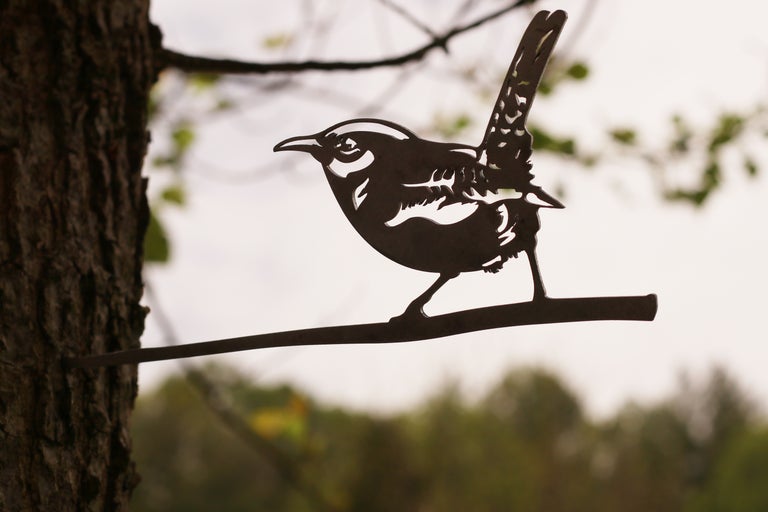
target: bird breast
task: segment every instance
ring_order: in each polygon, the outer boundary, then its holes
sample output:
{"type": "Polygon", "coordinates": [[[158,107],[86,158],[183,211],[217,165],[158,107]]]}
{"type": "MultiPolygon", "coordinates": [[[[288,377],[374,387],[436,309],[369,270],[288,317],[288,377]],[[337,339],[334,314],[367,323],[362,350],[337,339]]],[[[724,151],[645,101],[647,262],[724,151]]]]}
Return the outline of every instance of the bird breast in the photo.
{"type": "Polygon", "coordinates": [[[502,203],[494,204],[490,194],[479,195],[483,200],[472,199],[468,197],[454,198],[445,195],[411,204],[404,200],[402,194],[420,188],[449,188],[445,179],[433,176],[425,182],[406,185],[386,180],[376,180],[377,176],[363,172],[340,178],[328,169],[326,175],[339,205],[357,232],[376,250],[396,262],[414,269],[432,272],[461,272],[482,269],[500,259],[500,250],[513,236],[514,221],[504,207],[504,197],[496,196],[502,203]]]}

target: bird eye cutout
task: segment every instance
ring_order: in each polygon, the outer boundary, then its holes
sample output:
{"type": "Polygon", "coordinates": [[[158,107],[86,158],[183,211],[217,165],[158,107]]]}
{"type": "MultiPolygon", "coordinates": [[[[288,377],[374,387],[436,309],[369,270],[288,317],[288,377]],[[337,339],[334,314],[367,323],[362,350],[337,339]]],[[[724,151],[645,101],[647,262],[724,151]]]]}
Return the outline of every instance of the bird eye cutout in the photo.
{"type": "Polygon", "coordinates": [[[356,147],[348,156],[339,151],[335,156],[335,158],[326,166],[332,173],[339,177],[344,178],[353,173],[367,169],[374,162],[374,157],[372,151],[363,151],[356,147]]]}
{"type": "Polygon", "coordinates": [[[356,149],[357,145],[356,141],[350,137],[342,137],[336,144],[337,149],[343,152],[350,152],[356,149]]]}
{"type": "Polygon", "coordinates": [[[343,136],[338,139],[334,145],[336,156],[340,161],[347,162],[351,162],[358,158],[361,154],[361,151],[357,143],[353,138],[347,136],[343,136]]]}

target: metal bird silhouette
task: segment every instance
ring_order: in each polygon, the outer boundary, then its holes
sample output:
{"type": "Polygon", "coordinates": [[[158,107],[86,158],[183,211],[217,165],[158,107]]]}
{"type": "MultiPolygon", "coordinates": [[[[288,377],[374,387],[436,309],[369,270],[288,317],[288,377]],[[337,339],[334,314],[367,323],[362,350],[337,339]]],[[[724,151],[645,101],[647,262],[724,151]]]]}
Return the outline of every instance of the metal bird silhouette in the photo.
{"type": "Polygon", "coordinates": [[[564,208],[560,202],[532,182],[531,163],[532,137],[525,125],[538,84],[567,17],[564,11],[539,11],[526,29],[503,83],[481,143],[477,146],[422,140],[402,126],[388,121],[366,118],[343,121],[313,135],[288,138],[276,145],[273,151],[300,151],[309,153],[320,163],[341,209],[359,234],[379,252],[398,263],[418,270],[439,273],[438,279],[424,292],[413,300],[398,319],[425,318],[423,308],[441,286],[463,272],[476,271],[497,272],[508,259],[524,252],[528,259],[533,281],[533,302],[546,300],[546,294],[536,256],[536,235],[540,227],[538,211],[541,207],[564,208]]]}
{"type": "Polygon", "coordinates": [[[547,298],[535,254],[539,207],[562,208],[563,204],[532,183],[531,162],[532,137],[524,126],[536,89],[567,16],[563,11],[541,11],[530,22],[507,73],[482,141],[477,147],[423,140],[396,123],[374,119],[355,119],[339,123],[314,135],[290,138],[276,145],[274,151],[304,151],[320,162],[339,205],[359,234],[378,251],[400,264],[419,270],[440,273],[437,281],[409,304],[404,313],[386,323],[336,326],[261,334],[167,347],[151,347],[64,359],[68,368],[91,368],[271,347],[321,344],[386,343],[421,340],[513,325],[601,320],[653,320],[657,310],[657,295],[617,297],[547,298]],[[427,318],[422,309],[440,287],[459,273],[482,270],[496,273],[508,259],[526,252],[533,280],[533,301],[468,310],[427,318]]]}

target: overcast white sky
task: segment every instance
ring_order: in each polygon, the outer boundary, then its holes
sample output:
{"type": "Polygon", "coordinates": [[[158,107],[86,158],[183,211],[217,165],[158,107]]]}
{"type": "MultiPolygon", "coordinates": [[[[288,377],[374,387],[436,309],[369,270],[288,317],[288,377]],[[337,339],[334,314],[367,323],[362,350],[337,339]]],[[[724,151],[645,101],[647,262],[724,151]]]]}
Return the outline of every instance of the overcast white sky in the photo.
{"type": "MultiPolygon", "coordinates": [[[[628,399],[653,400],[673,390],[680,370],[701,374],[716,363],[724,365],[766,406],[768,397],[766,306],[768,234],[762,222],[768,215],[768,183],[764,177],[748,181],[739,168],[729,169],[723,190],[701,211],[659,202],[645,168],[619,160],[591,172],[534,154],[536,180],[545,187],[561,181],[567,185],[566,211],[543,211],[538,253],[549,295],[559,297],[658,293],[660,311],[654,323],[604,322],[511,328],[426,342],[384,346],[311,347],[275,349],[207,358],[232,363],[267,382],[292,381],[324,401],[380,411],[398,410],[420,402],[446,380],[457,379],[470,394],[484,391],[511,367],[536,364],[557,371],[584,397],[589,411],[604,415],[628,399]]],[[[229,118],[225,116],[205,126],[189,168],[190,203],[182,211],[164,210],[175,254],[171,265],[150,269],[147,275],[184,341],[189,342],[324,325],[382,321],[398,313],[435,278],[400,266],[379,255],[359,238],[338,209],[318,166],[311,158],[296,160],[293,169],[235,185],[210,179],[210,171],[284,167],[286,154],[272,154],[273,144],[292,135],[311,133],[350,116],[358,105],[321,104],[303,99],[297,94],[278,97],[229,118]]],[[[673,111],[707,124],[721,109],[744,109],[764,99],[768,75],[768,5],[762,0],[719,1],[599,1],[584,31],[573,41],[588,1],[541,2],[540,8],[568,10],[570,18],[556,51],[588,60],[593,73],[586,85],[568,86],[554,98],[537,98],[531,117],[560,133],[580,133],[587,144],[598,148],[605,128],[621,123],[639,126],[646,141],[663,140],[673,111]]],[[[166,45],[182,51],[246,58],[276,58],[258,45],[265,35],[290,32],[302,23],[301,13],[266,1],[153,0],[152,17],[164,31],[166,45]]],[[[441,73],[470,59],[489,59],[504,67],[531,15],[522,11],[497,21],[485,31],[453,40],[450,56],[435,55],[423,73],[389,101],[381,116],[418,130],[428,125],[436,111],[455,112],[471,108],[480,120],[465,142],[476,145],[492,106],[454,86],[441,73]]],[[[356,58],[396,53],[418,44],[424,37],[392,16],[381,22],[382,11],[375,1],[308,2],[340,9],[323,48],[291,48],[297,57],[356,58]]],[[[430,305],[432,313],[527,299],[531,282],[524,259],[509,262],[500,274],[467,273],[443,287],[430,305]]],[[[364,101],[376,98],[394,79],[390,71],[364,74],[313,74],[311,85],[364,101]]],[[[454,1],[412,3],[408,7],[439,29],[447,25],[454,1]]],[[[178,367],[173,362],[143,364],[139,371],[144,390],[178,367]]],[[[163,343],[151,315],[143,341],[146,347],[163,343]]],[[[768,157],[764,140],[752,150],[767,169],[768,157]]]]}

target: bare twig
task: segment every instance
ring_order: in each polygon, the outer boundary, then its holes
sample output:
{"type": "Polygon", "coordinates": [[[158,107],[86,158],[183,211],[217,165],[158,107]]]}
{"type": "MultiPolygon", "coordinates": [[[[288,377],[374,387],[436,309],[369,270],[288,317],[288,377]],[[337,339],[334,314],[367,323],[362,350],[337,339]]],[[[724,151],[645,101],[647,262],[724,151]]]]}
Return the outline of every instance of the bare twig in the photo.
{"type": "Polygon", "coordinates": [[[161,67],[172,67],[188,72],[242,74],[293,73],[311,71],[338,71],[343,70],[352,71],[397,66],[421,60],[434,49],[443,49],[451,39],[461,34],[472,30],[506,14],[518,7],[532,3],[536,0],[517,0],[517,1],[467,24],[455,27],[436,37],[421,47],[398,56],[364,61],[325,61],[309,60],[298,62],[275,62],[271,63],[251,62],[229,59],[218,59],[187,55],[168,49],[161,49],[159,57],[161,67]]]}
{"type": "Polygon", "coordinates": [[[400,16],[415,27],[420,30],[433,39],[439,38],[439,35],[401,6],[390,0],[376,0],[382,5],[400,16]]]}

